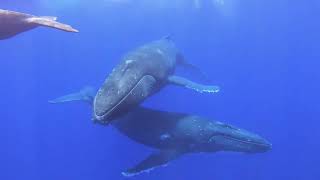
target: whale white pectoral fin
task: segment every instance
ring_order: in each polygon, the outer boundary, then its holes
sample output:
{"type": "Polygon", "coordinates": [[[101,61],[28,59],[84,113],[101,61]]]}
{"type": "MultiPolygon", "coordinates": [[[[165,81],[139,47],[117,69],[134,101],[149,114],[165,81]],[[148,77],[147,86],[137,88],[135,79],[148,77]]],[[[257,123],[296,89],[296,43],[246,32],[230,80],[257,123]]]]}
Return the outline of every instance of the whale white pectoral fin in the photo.
{"type": "Polygon", "coordinates": [[[78,92],[73,93],[54,99],[49,101],[49,103],[55,104],[59,103],[63,103],[77,101],[82,101],[87,102],[91,104],[93,103],[93,100],[96,93],[96,90],[92,87],[86,87],[84,88],[78,92]]]}
{"type": "Polygon", "coordinates": [[[187,62],[182,54],[178,53],[176,58],[178,65],[179,65],[184,68],[200,75],[204,80],[208,80],[209,79],[206,73],[201,70],[200,68],[195,65],[188,62],[187,62]]]}
{"type": "Polygon", "coordinates": [[[78,93],[73,93],[75,94],[71,94],[59,97],[55,99],[47,101],[50,103],[55,104],[69,102],[75,101],[79,101],[83,100],[83,99],[82,95],[78,93]]]}
{"type": "Polygon", "coordinates": [[[29,23],[33,23],[36,24],[40,26],[44,26],[57,29],[68,32],[79,32],[79,31],[73,28],[69,25],[61,23],[56,21],[57,18],[55,17],[50,17],[47,16],[43,17],[32,17],[27,19],[28,24],[29,23]]]}
{"type": "Polygon", "coordinates": [[[132,176],[137,175],[144,172],[148,172],[159,166],[164,166],[171,161],[178,158],[178,157],[182,155],[181,151],[173,150],[171,151],[161,151],[157,153],[154,153],[149,156],[144,160],[132,168],[129,169],[124,172],[122,172],[122,175],[127,176],[132,176]]]}
{"type": "Polygon", "coordinates": [[[180,86],[194,90],[201,93],[216,93],[220,91],[220,88],[217,86],[209,85],[205,85],[199,84],[182,77],[176,76],[169,76],[168,78],[168,82],[172,84],[180,86]]]}

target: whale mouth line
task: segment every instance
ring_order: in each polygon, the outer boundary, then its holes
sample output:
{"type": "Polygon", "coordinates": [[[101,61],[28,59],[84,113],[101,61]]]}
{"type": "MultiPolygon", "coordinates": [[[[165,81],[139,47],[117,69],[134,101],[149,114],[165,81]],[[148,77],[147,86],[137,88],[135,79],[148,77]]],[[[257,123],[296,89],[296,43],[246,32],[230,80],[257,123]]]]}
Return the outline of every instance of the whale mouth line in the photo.
{"type": "Polygon", "coordinates": [[[241,138],[236,138],[231,136],[225,135],[219,135],[222,136],[230,140],[231,140],[242,143],[247,144],[260,146],[269,147],[270,147],[271,149],[272,145],[266,142],[265,143],[261,142],[252,141],[248,139],[247,140],[239,139],[241,138]]]}
{"type": "Polygon", "coordinates": [[[241,143],[253,145],[262,146],[268,146],[269,148],[270,144],[257,142],[248,140],[244,140],[231,137],[228,137],[228,138],[236,141],[241,143]]]}
{"type": "Polygon", "coordinates": [[[142,76],[138,82],[133,86],[129,92],[125,95],[124,96],[119,102],[115,105],[107,112],[102,115],[97,115],[96,111],[94,112],[95,116],[95,119],[99,121],[106,122],[107,122],[107,120],[103,120],[107,117],[123,102],[134,90],[141,82],[144,78],[149,76],[153,78],[155,78],[151,75],[147,74],[147,75],[142,76]]]}

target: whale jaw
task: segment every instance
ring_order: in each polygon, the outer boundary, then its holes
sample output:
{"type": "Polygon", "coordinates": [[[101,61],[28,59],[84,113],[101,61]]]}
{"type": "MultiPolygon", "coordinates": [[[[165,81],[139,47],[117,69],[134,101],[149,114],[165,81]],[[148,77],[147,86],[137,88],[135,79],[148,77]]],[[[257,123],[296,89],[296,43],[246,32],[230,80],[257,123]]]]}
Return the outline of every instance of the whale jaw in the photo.
{"type": "Polygon", "coordinates": [[[136,82],[131,82],[127,84],[121,84],[121,80],[116,83],[111,83],[110,86],[107,82],[105,87],[100,88],[94,100],[94,121],[99,123],[106,124],[110,123],[111,121],[120,116],[127,113],[129,110],[142,102],[155,91],[156,80],[153,76],[149,75],[145,75],[136,82]]]}

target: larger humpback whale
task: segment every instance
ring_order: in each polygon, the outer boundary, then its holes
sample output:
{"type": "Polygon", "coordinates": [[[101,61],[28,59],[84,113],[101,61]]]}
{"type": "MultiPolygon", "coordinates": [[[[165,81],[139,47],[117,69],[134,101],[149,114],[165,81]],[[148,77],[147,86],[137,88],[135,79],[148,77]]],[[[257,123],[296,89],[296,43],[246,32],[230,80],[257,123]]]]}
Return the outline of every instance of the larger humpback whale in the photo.
{"type": "Polygon", "coordinates": [[[42,26],[53,28],[69,32],[77,32],[79,31],[66,24],[61,23],[56,21],[57,19],[56,17],[46,16],[36,16],[29,14],[28,14],[12,11],[0,9],[0,40],[7,39],[17,35],[17,34],[33,29],[37,27],[42,26]]]}
{"type": "MultiPolygon", "coordinates": [[[[197,116],[180,113],[160,111],[150,109],[141,107],[136,107],[127,113],[111,123],[115,127],[122,133],[138,143],[139,143],[158,150],[133,167],[126,170],[122,174],[126,176],[130,176],[145,172],[159,166],[165,165],[183,155],[194,153],[212,153],[220,151],[226,151],[252,153],[260,153],[265,152],[271,149],[271,144],[266,140],[258,135],[231,125],[216,121],[213,121],[197,116]]],[[[91,103],[95,94],[92,88],[85,88],[84,90],[55,99],[50,103],[58,103],[78,100],[82,100],[91,103]]]]}
{"type": "Polygon", "coordinates": [[[181,65],[195,69],[195,67],[185,62],[182,55],[180,54],[173,41],[168,37],[140,46],[139,47],[128,53],[123,57],[121,62],[106,79],[105,81],[96,94],[93,105],[94,113],[93,117],[95,121],[102,123],[108,123],[120,115],[124,114],[142,102],[147,98],[158,91],[167,84],[174,84],[195,90],[199,92],[205,92],[214,93],[219,91],[218,86],[207,86],[195,83],[185,78],[173,75],[177,65],[181,65]]]}
{"type": "Polygon", "coordinates": [[[153,153],[139,163],[123,172],[123,175],[130,176],[138,174],[169,163],[169,162],[187,154],[196,153],[213,153],[221,151],[241,152],[248,153],[262,153],[271,149],[271,145],[268,141],[256,134],[243,129],[238,128],[234,126],[217,121],[213,121],[205,118],[193,115],[181,113],[169,112],[155,110],[139,107],[130,112],[125,116],[118,120],[113,122],[113,125],[122,133],[131,139],[141,144],[157,149],[159,150],[153,153]]]}

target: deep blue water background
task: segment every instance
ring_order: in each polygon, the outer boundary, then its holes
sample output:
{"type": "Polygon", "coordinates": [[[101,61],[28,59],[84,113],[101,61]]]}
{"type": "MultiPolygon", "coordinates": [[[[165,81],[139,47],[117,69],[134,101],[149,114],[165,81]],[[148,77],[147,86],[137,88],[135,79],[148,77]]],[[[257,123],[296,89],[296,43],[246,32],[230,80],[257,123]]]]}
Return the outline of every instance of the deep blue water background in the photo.
{"type": "MultiPolygon", "coordinates": [[[[0,157],[0,179],[5,180],[27,179],[40,180],[107,180],[127,179],[121,176],[120,172],[145,158],[152,150],[129,140],[111,127],[102,127],[91,123],[91,109],[86,103],[75,103],[59,105],[48,105],[48,100],[77,90],[86,85],[99,86],[124,53],[142,44],[170,34],[187,59],[207,73],[213,83],[221,86],[221,93],[213,95],[196,93],[182,88],[169,86],[145,102],[146,106],[164,110],[184,112],[204,116],[241,127],[256,132],[273,143],[273,149],[269,153],[249,155],[234,153],[201,154],[189,155],[171,163],[168,167],[157,169],[149,173],[131,178],[142,180],[191,180],[196,179],[207,180],[211,179],[222,180],[276,180],[290,179],[319,180],[320,144],[319,116],[320,106],[319,92],[320,88],[319,57],[320,24],[318,20],[320,16],[320,3],[314,0],[308,1],[277,1],[273,0],[251,1],[225,0],[227,6],[234,6],[227,12],[209,4],[200,9],[194,9],[191,1],[165,2],[163,8],[145,0],[134,3],[110,6],[101,0],[87,1],[89,2],[35,0],[24,2],[16,0],[1,0],[0,8],[20,11],[40,15],[58,15],[61,21],[69,23],[80,30],[80,34],[72,34],[44,28],[39,28],[1,42],[0,81],[1,106],[0,157]]],[[[179,69],[179,74],[183,74],[194,80],[201,81],[200,76],[179,69]]]]}

